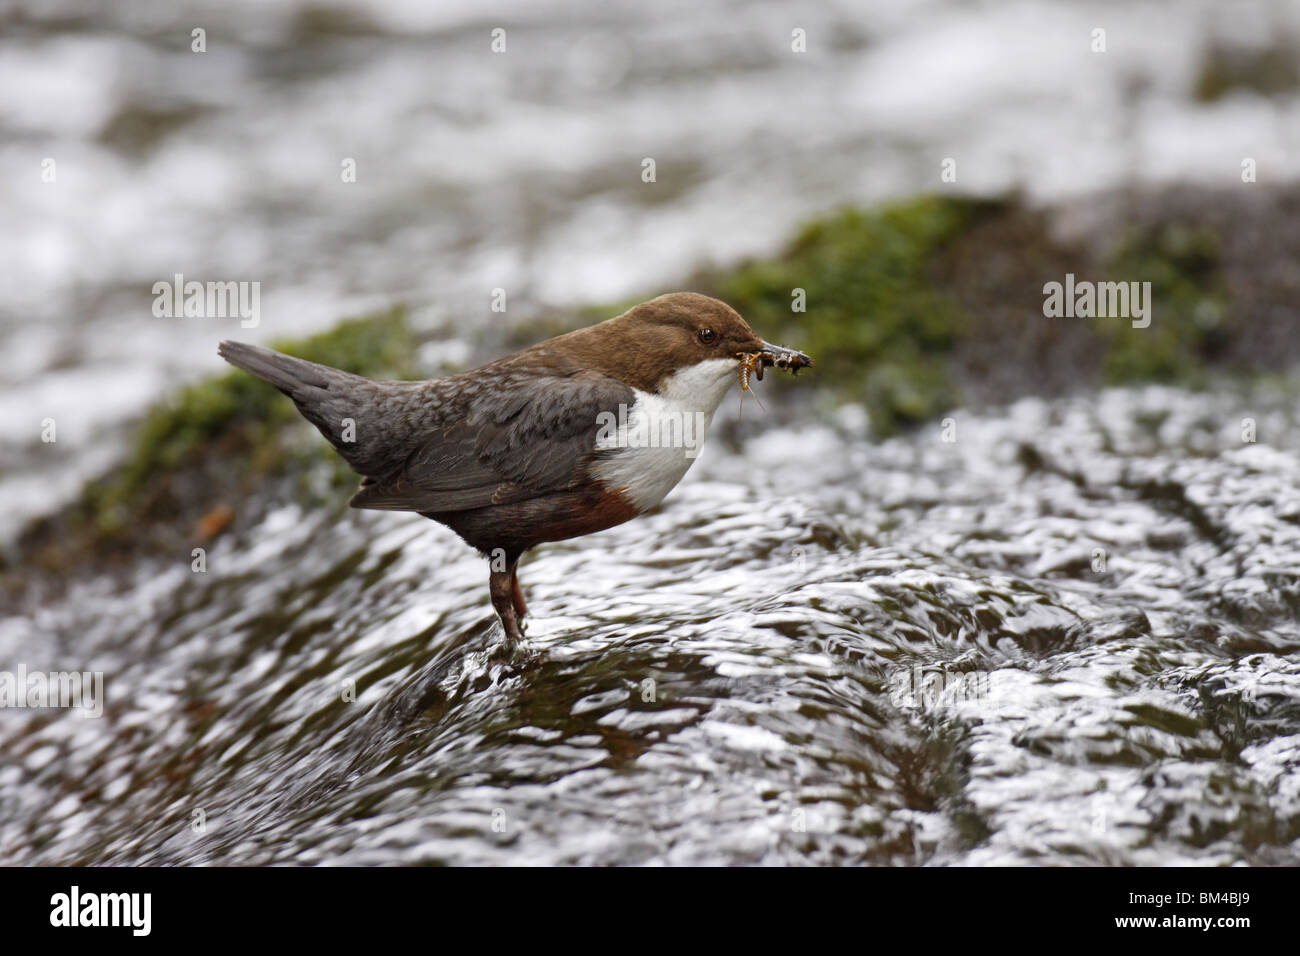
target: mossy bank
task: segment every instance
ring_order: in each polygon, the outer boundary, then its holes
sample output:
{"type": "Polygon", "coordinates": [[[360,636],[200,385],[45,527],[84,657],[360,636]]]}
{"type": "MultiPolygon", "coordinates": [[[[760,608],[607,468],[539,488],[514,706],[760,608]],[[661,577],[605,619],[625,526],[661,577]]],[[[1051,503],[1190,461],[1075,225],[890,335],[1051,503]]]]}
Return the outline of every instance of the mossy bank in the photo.
{"type": "MultiPolygon", "coordinates": [[[[1300,191],[1243,188],[1225,191],[1170,189],[1152,194],[1108,194],[1044,209],[1010,198],[991,200],[929,195],[875,209],[841,209],[807,223],[778,255],[691,277],[679,286],[725,298],[769,338],[811,353],[818,365],[798,386],[828,402],[853,401],[866,405],[874,431],[882,436],[932,419],[958,406],[1139,380],[1200,384],[1215,370],[1251,375],[1286,372],[1300,362],[1300,191]],[[1052,318],[1044,314],[1044,284],[1063,281],[1068,273],[1081,281],[1150,282],[1152,322],[1143,329],[1124,318],[1052,318]]],[[[107,565],[140,553],[176,553],[219,533],[228,523],[258,518],[256,488],[276,481],[276,496],[341,503],[354,477],[275,389],[243,373],[229,372],[190,386],[146,416],[122,465],[87,485],[73,505],[28,527],[12,551],[5,575],[13,588],[17,571],[35,568],[63,577],[79,564],[107,565]]],[[[412,360],[418,343],[401,309],[346,321],[329,333],[276,346],[288,352],[376,378],[426,375],[412,360]]],[[[540,317],[513,346],[621,312],[623,303],[540,317]]],[[[790,388],[779,375],[771,387],[790,388]]]]}
{"type": "MultiPolygon", "coordinates": [[[[171,551],[188,544],[201,544],[220,533],[259,486],[274,480],[301,502],[317,497],[330,488],[346,486],[354,477],[325,443],[314,441],[290,402],[271,386],[235,369],[188,386],[153,408],[138,425],[130,451],[116,468],[85,485],[77,499],[62,510],[27,527],[17,543],[17,557],[4,572],[10,578],[20,567],[58,574],[87,562],[106,568],[140,553],[171,551]]],[[[416,343],[403,309],[398,308],[344,321],[328,332],[305,339],[271,343],[276,347],[308,359],[378,378],[405,378],[417,373],[412,359],[416,343]]]]}

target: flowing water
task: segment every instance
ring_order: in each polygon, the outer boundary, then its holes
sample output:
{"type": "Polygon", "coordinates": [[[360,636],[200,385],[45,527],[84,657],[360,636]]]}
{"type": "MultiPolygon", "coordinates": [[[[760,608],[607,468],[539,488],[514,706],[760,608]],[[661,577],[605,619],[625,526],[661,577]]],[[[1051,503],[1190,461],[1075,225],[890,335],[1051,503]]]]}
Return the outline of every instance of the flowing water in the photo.
{"type": "MultiPolygon", "coordinates": [[[[0,861],[14,863],[1300,863],[1300,429],[1295,391],[1117,391],[969,412],[887,443],[867,439],[862,411],[809,404],[792,417],[724,425],[683,484],[652,517],[529,555],[521,571],[532,614],[526,646],[508,656],[487,599],[485,563],[444,528],[411,516],[294,506],[265,488],[250,511],[267,519],[216,540],[200,573],[185,555],[71,583],[67,594],[0,609],[0,670],[103,672],[104,714],[0,707],[0,861]]],[[[495,4],[292,0],[105,4],[92,0],[13,0],[0,14],[0,338],[0,546],[119,459],[133,419],[171,388],[217,369],[216,341],[304,335],[351,313],[405,301],[424,319],[454,317],[472,342],[499,331],[490,291],[509,290],[510,316],[679,288],[692,269],[776,250],[800,219],[844,202],[870,203],[936,189],[941,160],[959,157],[959,189],[984,196],[1014,189],[1045,203],[1122,186],[1182,183],[1238,188],[1242,156],[1258,159],[1262,182],[1287,177],[1300,146],[1300,89],[1193,96],[1208,46],[1255,48],[1300,31],[1300,3],[1271,0],[1146,2],[907,0],[799,5],[731,0],[712,4],[517,0],[495,4]],[[262,283],[261,324],[154,317],[151,288],[174,277],[262,283]],[[507,28],[508,53],[490,53],[490,29],[507,28]],[[58,444],[39,443],[44,418],[58,421],[58,444]],[[207,53],[190,50],[195,25],[208,29],[207,53]],[[1099,24],[1109,32],[1104,56],[1089,49],[1099,24]],[[655,185],[641,181],[644,158],[659,161],[655,185]],[[792,51],[792,28],[806,30],[807,53],[792,51]],[[344,159],[357,160],[356,183],[339,178],[344,159]]]]}
{"type": "Polygon", "coordinates": [[[882,443],[863,438],[864,414],[853,406],[797,416],[798,424],[724,422],[686,480],[653,515],[587,539],[541,547],[520,572],[533,614],[524,647],[508,655],[486,596],[486,564],[443,528],[414,516],[279,506],[257,527],[214,543],[202,574],[183,563],[138,569],[134,581],[83,581],[63,600],[0,620],[0,657],[37,669],[104,671],[106,704],[98,719],[70,710],[0,710],[0,859],[26,863],[556,863],[1203,864],[1300,862],[1300,430],[1295,389],[1221,388],[1210,394],[1159,388],[1113,391],[972,413],[882,443]]]}

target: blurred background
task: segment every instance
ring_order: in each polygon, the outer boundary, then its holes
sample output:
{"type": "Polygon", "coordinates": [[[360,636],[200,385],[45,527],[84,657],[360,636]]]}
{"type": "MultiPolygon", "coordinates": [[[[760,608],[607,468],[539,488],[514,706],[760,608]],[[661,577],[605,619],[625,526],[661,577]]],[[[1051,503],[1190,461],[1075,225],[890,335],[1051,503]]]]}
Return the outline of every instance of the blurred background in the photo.
{"type": "Polygon", "coordinates": [[[1277,0],[951,0],[640,2],[352,0],[0,0],[0,671],[85,669],[108,675],[102,719],[56,710],[0,710],[0,861],[8,863],[1294,863],[1300,860],[1300,460],[1300,267],[1300,2],[1277,0]],[[708,451],[651,517],[527,557],[520,574],[534,615],[526,660],[501,660],[481,562],[447,530],[411,516],[348,511],[351,476],[276,392],[223,367],[218,340],[253,340],[378,377],[449,373],[663,292],[686,288],[722,295],[767,338],[814,354],[814,374],[762,383],[768,414],[724,408],[708,451]],[[1153,283],[1153,323],[1044,317],[1042,286],[1065,277],[1153,283]],[[260,282],[260,321],[154,315],[154,283],[187,280],[260,282]],[[929,692],[957,675],[973,675],[975,694],[929,692]]]}
{"type": "Polygon", "coordinates": [[[1299,4],[1287,2],[980,2],[973,0],[789,3],[422,2],[411,0],[101,3],[94,0],[5,0],[0,6],[0,202],[6,226],[0,236],[0,456],[5,536],[30,515],[51,509],[112,458],[116,429],[176,385],[219,367],[213,343],[232,334],[262,342],[321,330],[345,316],[397,302],[440,313],[466,329],[529,317],[544,305],[564,309],[677,289],[695,269],[777,251],[801,221],[841,203],[872,203],[939,190],[994,196],[1013,189],[1044,203],[1120,187],[1192,182],[1240,190],[1241,158],[1254,157],[1262,185],[1292,180],[1300,150],[1299,4]],[[221,319],[154,319],[150,287],[179,273],[196,280],[260,280],[262,324],[249,332],[221,319]],[[76,459],[34,454],[33,408],[58,421],[76,459]],[[506,316],[488,311],[492,288],[509,293],[506,316]],[[943,158],[958,159],[956,184],[939,182],[943,158]],[[491,53],[492,28],[506,28],[506,53],[491,53]],[[656,159],[657,183],[641,182],[642,158],[656,159]],[[807,53],[792,53],[792,30],[806,30],[807,53]],[[206,30],[206,53],[191,52],[193,28],[206,30]],[[341,182],[343,159],[356,160],[356,183],[341,182]],[[56,161],[57,182],[41,182],[43,159],[56,161]],[[1105,29],[1105,53],[1091,52],[1095,28],[1105,29]]]}

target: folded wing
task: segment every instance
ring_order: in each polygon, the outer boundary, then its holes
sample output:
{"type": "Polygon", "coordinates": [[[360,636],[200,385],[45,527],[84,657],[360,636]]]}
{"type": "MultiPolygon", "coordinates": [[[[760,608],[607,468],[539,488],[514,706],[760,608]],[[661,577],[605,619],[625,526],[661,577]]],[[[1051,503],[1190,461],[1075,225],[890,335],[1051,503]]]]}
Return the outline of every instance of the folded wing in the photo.
{"type": "Polygon", "coordinates": [[[542,371],[533,368],[505,373],[461,389],[452,421],[445,420],[420,440],[400,465],[384,475],[368,475],[350,505],[359,508],[440,513],[461,511],[540,497],[578,485],[594,457],[603,413],[618,415],[620,404],[629,408],[635,396],[627,385],[594,372],[555,369],[542,371]]]}

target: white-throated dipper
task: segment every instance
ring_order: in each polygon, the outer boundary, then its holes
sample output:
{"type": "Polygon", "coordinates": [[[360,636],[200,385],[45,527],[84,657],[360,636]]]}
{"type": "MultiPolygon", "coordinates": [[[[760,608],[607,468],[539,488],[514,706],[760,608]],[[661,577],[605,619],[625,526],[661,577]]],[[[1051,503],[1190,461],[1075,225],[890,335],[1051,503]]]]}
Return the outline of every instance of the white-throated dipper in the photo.
{"type": "Polygon", "coordinates": [[[698,453],[713,415],[731,384],[773,365],[794,372],[813,363],[806,354],[763,342],[736,311],[719,300],[692,292],[657,297],[605,322],[552,338],[474,370],[431,381],[379,382],[263,348],[230,341],[220,343],[219,355],[286,393],[364,480],[350,503],[355,508],[412,511],[445,524],[490,560],[489,594],[510,643],[517,642],[526,607],[515,571],[521,554],[541,543],[567,539],[613,527],[655,507],[683,476],[698,453]]]}

